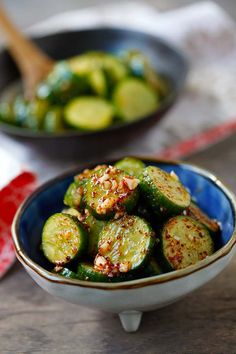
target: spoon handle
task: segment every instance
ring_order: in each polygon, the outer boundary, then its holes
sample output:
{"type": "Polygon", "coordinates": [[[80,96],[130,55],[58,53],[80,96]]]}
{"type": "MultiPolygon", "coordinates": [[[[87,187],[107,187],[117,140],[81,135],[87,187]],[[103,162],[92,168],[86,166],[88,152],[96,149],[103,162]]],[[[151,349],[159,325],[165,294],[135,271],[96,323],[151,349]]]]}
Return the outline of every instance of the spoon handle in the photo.
{"type": "Polygon", "coordinates": [[[8,48],[17,65],[18,66],[23,77],[26,92],[26,96],[30,97],[35,85],[46,76],[51,69],[54,63],[48,56],[44,53],[30,40],[25,37],[14,25],[8,17],[2,7],[0,5],[0,26],[4,33],[6,37],[8,45],[8,48]]]}

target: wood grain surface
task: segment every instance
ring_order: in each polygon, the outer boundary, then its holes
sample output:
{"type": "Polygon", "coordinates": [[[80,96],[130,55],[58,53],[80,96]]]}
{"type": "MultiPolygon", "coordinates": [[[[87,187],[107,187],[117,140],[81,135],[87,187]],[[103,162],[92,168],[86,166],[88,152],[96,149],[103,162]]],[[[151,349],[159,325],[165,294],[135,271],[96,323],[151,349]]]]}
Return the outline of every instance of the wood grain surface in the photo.
{"type": "MultiPolygon", "coordinates": [[[[64,354],[92,354],[134,354],[138,353],[153,354],[191,354],[207,353],[212,354],[223,354],[236,353],[236,258],[234,258],[229,267],[219,276],[208,284],[177,303],[157,311],[144,314],[142,323],[139,332],[132,334],[128,334],[123,331],[117,316],[85,308],[67,303],[48,294],[38,287],[17,262],[9,274],[0,282],[0,354],[10,353],[29,354],[33,353],[64,354]]],[[[189,160],[211,170],[225,181],[236,191],[236,139],[233,137],[209,150],[195,155],[189,160]]]]}

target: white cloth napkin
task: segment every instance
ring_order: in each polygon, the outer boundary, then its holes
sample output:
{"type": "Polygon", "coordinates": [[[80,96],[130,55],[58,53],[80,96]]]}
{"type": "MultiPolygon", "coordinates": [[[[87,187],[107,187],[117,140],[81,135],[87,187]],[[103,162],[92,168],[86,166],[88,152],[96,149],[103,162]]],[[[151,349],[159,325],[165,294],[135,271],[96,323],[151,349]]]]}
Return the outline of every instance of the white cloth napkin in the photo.
{"type": "MultiPolygon", "coordinates": [[[[141,141],[131,143],[126,149],[119,147],[115,153],[127,154],[132,153],[152,154],[157,153],[164,147],[178,142],[215,125],[236,117],[236,92],[235,88],[236,78],[236,26],[232,19],[219,6],[212,2],[202,2],[172,11],[161,13],[151,6],[141,2],[114,3],[101,6],[88,8],[56,15],[29,29],[30,34],[38,35],[67,30],[92,27],[111,26],[136,29],[161,36],[181,48],[190,61],[190,71],[184,92],[176,105],[160,124],[156,125],[141,141]]],[[[9,146],[8,150],[16,153],[21,160],[30,161],[36,172],[43,168],[45,161],[37,159],[32,151],[25,149],[20,145],[5,137],[0,134],[0,146],[4,147],[9,146]]],[[[49,175],[54,174],[62,166],[52,166],[49,175]]],[[[64,164],[63,167],[69,167],[64,164]]]]}

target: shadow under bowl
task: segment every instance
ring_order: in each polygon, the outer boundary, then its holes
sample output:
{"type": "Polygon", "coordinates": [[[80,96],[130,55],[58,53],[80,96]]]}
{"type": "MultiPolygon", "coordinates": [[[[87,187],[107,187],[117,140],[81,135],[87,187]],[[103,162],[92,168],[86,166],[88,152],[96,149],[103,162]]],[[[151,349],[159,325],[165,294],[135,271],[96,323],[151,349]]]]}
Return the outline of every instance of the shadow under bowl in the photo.
{"type": "MultiPolygon", "coordinates": [[[[44,289],[53,295],[60,297],[70,302],[85,306],[119,314],[125,331],[134,331],[138,329],[143,312],[163,307],[178,300],[204,284],[213,278],[223,270],[229,262],[234,252],[236,240],[235,227],[236,203],[234,195],[213,175],[207,171],[189,164],[144,158],[141,159],[148,165],[153,165],[161,168],[168,172],[173,171],[177,174],[182,182],[189,190],[199,205],[209,216],[218,220],[221,224],[222,232],[220,237],[218,250],[212,255],[194,265],[184,269],[156,276],[119,283],[98,283],[67,279],[51,272],[51,266],[46,260],[39,248],[43,226],[47,218],[54,213],[63,210],[63,196],[74,175],[91,166],[87,164],[78,171],[73,171],[50,181],[39,188],[22,205],[15,218],[13,225],[13,236],[17,257],[34,280],[44,289]]],[[[115,161],[108,161],[111,165],[115,161]]]]}
{"type": "MultiPolygon", "coordinates": [[[[85,133],[74,130],[68,130],[62,133],[51,134],[43,132],[38,132],[4,123],[0,121],[0,130],[12,136],[19,141],[43,153],[54,157],[81,156],[96,156],[117,146],[117,144],[124,144],[128,142],[132,139],[136,139],[164,117],[165,114],[175,102],[184,84],[187,72],[187,63],[182,53],[162,39],[152,35],[136,31],[109,27],[107,28],[95,28],[83,30],[62,32],[34,38],[36,44],[55,60],[60,60],[89,51],[94,50],[109,52],[115,54],[119,54],[130,49],[136,49],[142,51],[150,60],[156,71],[168,79],[171,87],[170,93],[154,113],[131,123],[114,125],[102,131],[85,133]],[[58,144],[60,144],[60,151],[58,151],[58,144]]],[[[6,87],[19,79],[19,73],[15,65],[6,50],[0,51],[0,67],[1,71],[0,82],[0,92],[3,92],[6,87]]]]}

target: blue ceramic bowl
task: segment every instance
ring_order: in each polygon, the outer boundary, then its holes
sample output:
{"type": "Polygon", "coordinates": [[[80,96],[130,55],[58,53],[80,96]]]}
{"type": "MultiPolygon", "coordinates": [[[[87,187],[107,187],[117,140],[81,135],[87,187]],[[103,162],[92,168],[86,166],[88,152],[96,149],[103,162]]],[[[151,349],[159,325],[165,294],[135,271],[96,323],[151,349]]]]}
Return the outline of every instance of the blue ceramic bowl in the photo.
{"type": "MultiPolygon", "coordinates": [[[[68,173],[45,184],[37,190],[22,205],[15,218],[13,225],[13,237],[17,256],[26,269],[39,285],[52,294],[60,296],[69,301],[100,309],[119,313],[123,324],[127,331],[137,329],[137,320],[136,315],[141,318],[141,312],[164,306],[179,299],[208,281],[218,274],[230,261],[236,241],[235,226],[236,204],[234,195],[212,174],[195,166],[188,164],[141,158],[146,164],[155,165],[169,172],[174,171],[179,177],[182,182],[190,191],[192,195],[199,205],[210,217],[218,220],[221,224],[222,230],[221,237],[218,243],[218,250],[212,255],[194,265],[184,269],[152,277],[120,283],[97,283],[67,279],[50,272],[51,266],[46,260],[40,250],[41,234],[44,222],[52,214],[62,210],[63,206],[63,196],[74,175],[83,169],[93,167],[88,165],[84,166],[79,170],[68,173]],[[130,312],[136,318],[135,323],[128,321],[130,312]],[[147,292],[146,286],[150,286],[147,292]],[[127,323],[131,323],[131,327],[127,323]]],[[[113,164],[114,160],[107,163],[113,164]]]]}

